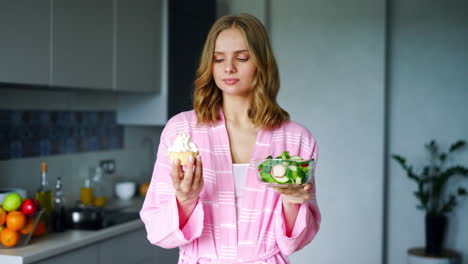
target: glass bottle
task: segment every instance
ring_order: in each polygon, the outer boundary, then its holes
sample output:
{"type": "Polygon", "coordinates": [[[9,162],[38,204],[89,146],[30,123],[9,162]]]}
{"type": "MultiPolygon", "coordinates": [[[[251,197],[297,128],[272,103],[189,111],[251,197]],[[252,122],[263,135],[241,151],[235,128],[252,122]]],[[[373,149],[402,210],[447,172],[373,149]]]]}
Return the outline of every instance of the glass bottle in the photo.
{"type": "Polygon", "coordinates": [[[47,227],[47,230],[50,230],[50,219],[52,211],[53,204],[52,199],[52,192],[50,188],[49,187],[47,179],[47,163],[42,161],[41,166],[41,184],[36,193],[36,198],[38,201],[40,205],[45,211],[42,217],[43,221],[44,220],[47,227]]]}
{"type": "Polygon", "coordinates": [[[92,205],[93,201],[93,189],[91,186],[91,179],[89,178],[85,178],[83,186],[80,189],[80,199],[82,204],[85,205],[92,205]]]}
{"type": "Polygon", "coordinates": [[[99,166],[95,168],[95,173],[93,178],[91,179],[93,180],[92,185],[94,189],[94,196],[93,205],[96,206],[101,207],[106,205],[107,203],[107,197],[103,180],[103,169],[99,166]]]}
{"type": "Polygon", "coordinates": [[[62,184],[61,179],[62,178],[58,177],[56,182],[55,191],[53,199],[53,207],[51,220],[52,226],[52,230],[55,232],[61,232],[65,231],[66,227],[65,208],[65,199],[63,195],[62,184]]]}

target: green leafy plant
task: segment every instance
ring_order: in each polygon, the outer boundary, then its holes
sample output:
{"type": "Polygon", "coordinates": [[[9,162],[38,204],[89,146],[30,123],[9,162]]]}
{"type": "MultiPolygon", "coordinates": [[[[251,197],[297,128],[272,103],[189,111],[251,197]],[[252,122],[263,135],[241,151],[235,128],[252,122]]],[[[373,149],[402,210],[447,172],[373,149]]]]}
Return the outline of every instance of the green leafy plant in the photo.
{"type": "Polygon", "coordinates": [[[425,211],[430,214],[440,215],[451,212],[458,205],[458,200],[463,196],[467,196],[466,188],[460,187],[455,192],[447,194],[445,188],[449,179],[454,176],[459,176],[468,177],[468,168],[458,165],[447,167],[447,161],[455,152],[459,151],[465,147],[466,142],[462,140],[457,141],[453,143],[447,152],[441,152],[434,139],[425,145],[430,155],[430,164],[423,167],[422,171],[416,172],[414,168],[406,163],[406,159],[398,155],[392,155],[392,158],[398,162],[405,171],[408,177],[416,182],[418,187],[414,194],[419,202],[417,208],[425,211]]]}

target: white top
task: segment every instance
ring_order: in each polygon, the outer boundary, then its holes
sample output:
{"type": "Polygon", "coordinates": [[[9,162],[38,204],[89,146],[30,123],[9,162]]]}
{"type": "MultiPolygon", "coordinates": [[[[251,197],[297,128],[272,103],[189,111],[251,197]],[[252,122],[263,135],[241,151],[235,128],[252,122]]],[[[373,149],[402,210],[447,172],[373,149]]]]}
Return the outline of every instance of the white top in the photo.
{"type": "Polygon", "coordinates": [[[238,217],[240,208],[239,209],[242,193],[242,189],[245,183],[248,168],[249,164],[233,164],[232,168],[234,180],[235,188],[236,205],[237,215],[237,221],[239,217],[239,215],[238,217]]]}
{"type": "Polygon", "coordinates": [[[232,164],[233,173],[235,188],[235,192],[236,200],[241,198],[243,185],[245,184],[245,179],[246,177],[249,164],[232,164]]]}

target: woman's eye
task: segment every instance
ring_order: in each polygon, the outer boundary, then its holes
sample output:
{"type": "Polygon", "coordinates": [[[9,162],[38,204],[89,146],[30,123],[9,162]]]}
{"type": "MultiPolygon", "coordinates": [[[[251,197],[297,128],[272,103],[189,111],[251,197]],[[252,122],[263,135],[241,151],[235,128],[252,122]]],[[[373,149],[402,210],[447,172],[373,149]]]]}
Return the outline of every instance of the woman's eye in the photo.
{"type": "Polygon", "coordinates": [[[225,60],[223,59],[216,59],[215,57],[214,62],[219,63],[225,60]]]}
{"type": "Polygon", "coordinates": [[[238,58],[237,57],[238,61],[245,62],[249,60],[249,58],[238,58]]]}

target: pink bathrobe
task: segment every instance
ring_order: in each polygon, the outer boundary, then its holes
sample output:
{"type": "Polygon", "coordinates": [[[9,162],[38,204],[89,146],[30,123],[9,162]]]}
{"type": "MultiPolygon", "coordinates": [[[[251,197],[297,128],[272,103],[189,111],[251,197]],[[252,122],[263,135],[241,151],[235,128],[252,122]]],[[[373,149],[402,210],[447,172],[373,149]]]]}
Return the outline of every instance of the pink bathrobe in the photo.
{"type": "Polygon", "coordinates": [[[301,205],[290,237],[286,236],[281,195],[266,187],[258,181],[253,160],[265,158],[270,155],[277,156],[286,150],[292,155],[299,155],[304,159],[317,158],[317,146],[314,139],[306,128],[292,121],[285,122],[281,127],[273,130],[262,130],[258,132],[255,145],[253,150],[240,205],[241,210],[237,213],[229,140],[222,111],[220,111],[221,120],[212,125],[197,126],[195,111],[188,111],[177,115],[170,119],[163,130],[151,182],[140,215],[146,227],[148,240],[153,244],[165,248],[180,247],[179,263],[289,263],[287,256],[307,245],[314,237],[319,229],[320,215],[315,196],[315,184],[312,178],[312,198],[301,205]],[[175,193],[170,175],[170,162],[167,150],[179,132],[186,132],[198,147],[203,165],[204,186],[193,212],[183,229],[179,229],[179,217],[175,193]]]}

